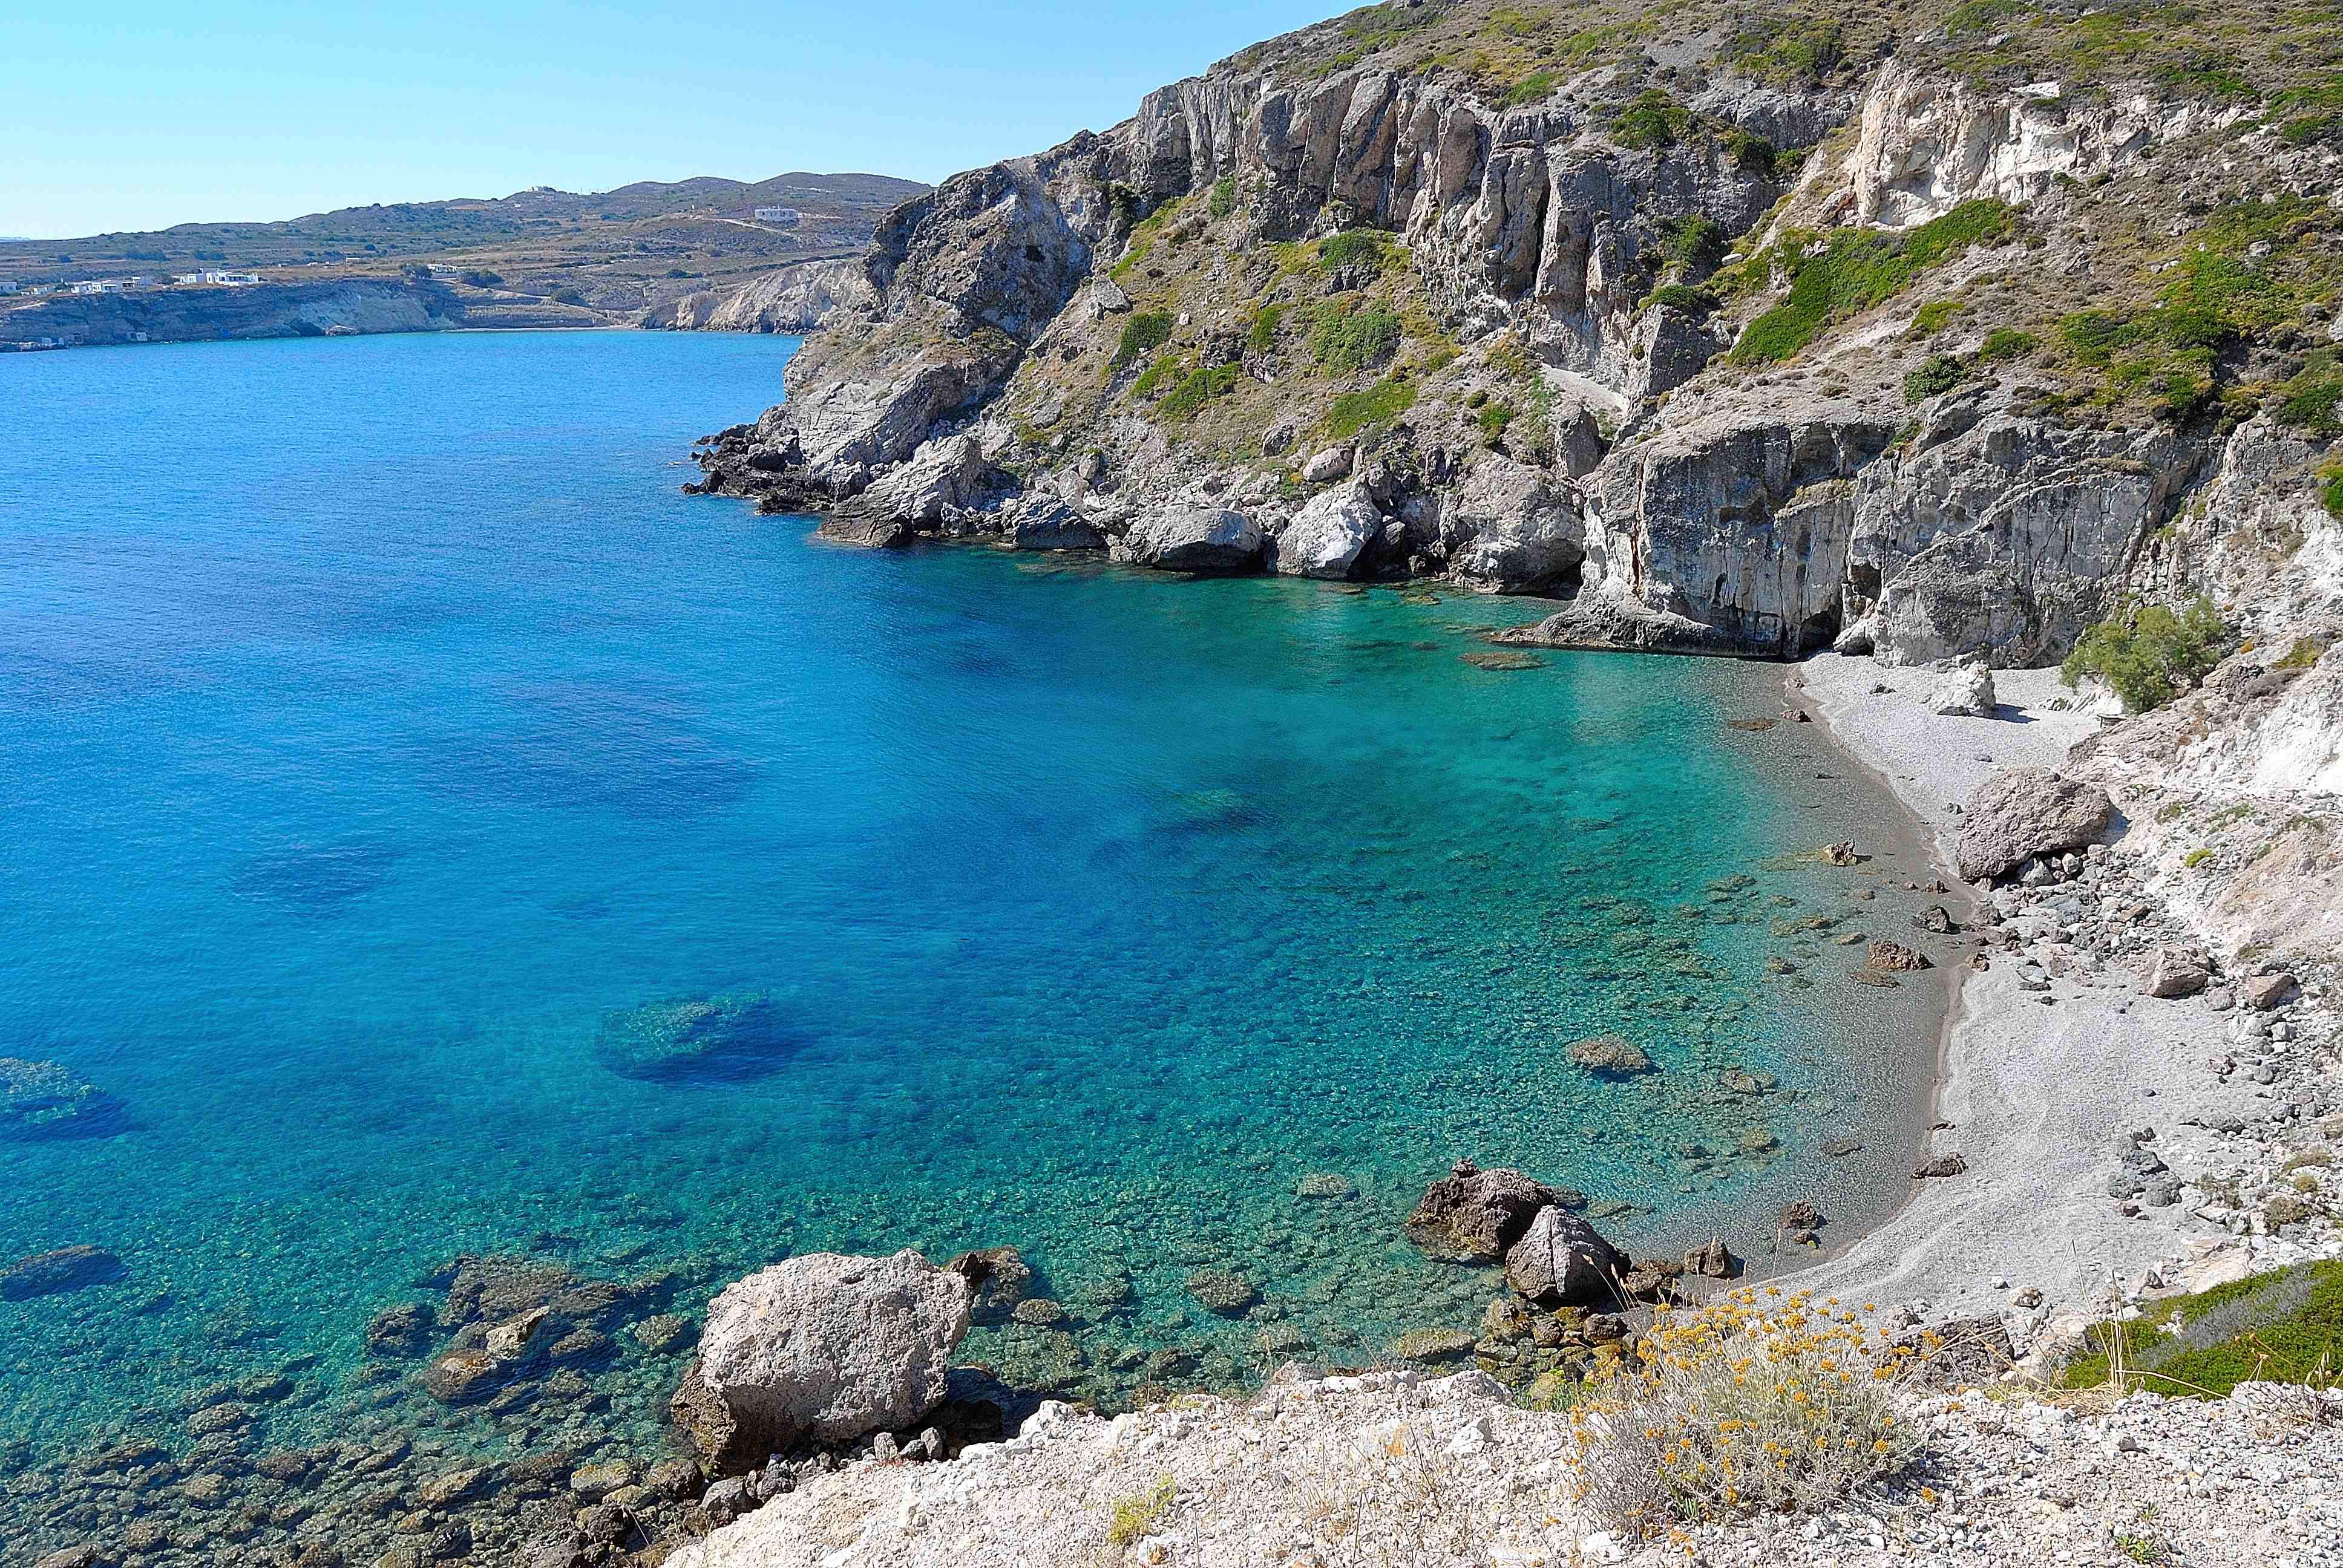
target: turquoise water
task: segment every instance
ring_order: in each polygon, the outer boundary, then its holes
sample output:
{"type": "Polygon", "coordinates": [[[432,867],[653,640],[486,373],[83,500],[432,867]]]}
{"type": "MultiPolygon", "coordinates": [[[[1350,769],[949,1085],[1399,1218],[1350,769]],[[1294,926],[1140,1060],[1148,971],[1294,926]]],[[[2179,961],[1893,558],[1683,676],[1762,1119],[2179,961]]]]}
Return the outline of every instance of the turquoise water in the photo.
{"type": "MultiPolygon", "coordinates": [[[[1423,1264],[1396,1222],[1455,1155],[1513,1163],[1635,1209],[1604,1222],[1628,1241],[1676,1248],[1715,1225],[1751,1246],[1784,1197],[1814,1195],[1847,1225],[1893,1201],[1939,997],[1848,984],[1845,951],[1773,922],[1815,910],[1901,927],[1904,894],[1854,905],[1847,890],[1926,873],[1907,853],[1851,872],[1778,859],[1842,837],[1887,848],[1891,809],[1800,727],[1735,731],[1723,719],[1778,710],[1778,668],[1551,653],[1525,671],[1476,668],[1474,631],[1528,618],[1517,602],[1272,581],[1177,582],[1077,560],[956,548],[875,555],[814,543],[809,523],[678,494],[689,441],[777,397],[789,339],[591,333],[385,337],[0,357],[1,1056],[57,1061],[120,1102],[82,1137],[0,1137],[0,1261],[76,1242],[118,1253],[119,1281],[0,1307],[0,1442],[46,1454],[213,1383],[291,1364],[305,1393],[273,1420],[328,1424],[361,1375],[366,1320],[458,1251],[522,1251],[607,1276],[677,1267],[689,1312],[720,1282],[797,1250],[1021,1246],[1070,1304],[1094,1300],[1071,1370],[1063,1342],[982,1330],[968,1348],[1013,1382],[1111,1396],[1138,1380],[1136,1350],[1200,1348],[1199,1381],[1245,1374],[1262,1323],[1211,1318],[1182,1289],[1200,1264],[1238,1269],[1319,1354],[1366,1357],[1406,1328],[1475,1318],[1486,1276],[1423,1264]],[[612,1015],[680,998],[762,996],[735,1050],[646,1070],[613,1048],[612,1015]],[[1628,1085],[1590,1080],[1561,1048],[1603,1029],[1642,1043],[1664,1070],[1628,1085]],[[1728,1065],[1777,1074],[1782,1089],[1755,1101],[1714,1087],[1728,1065]],[[1355,1201],[1298,1201],[1311,1172],[1349,1177],[1355,1201]],[[1815,1146],[1847,1134],[1867,1153],[1826,1162],[1815,1146]]],[[[679,1361],[623,1343],[606,1422],[652,1437],[679,1361]]]]}

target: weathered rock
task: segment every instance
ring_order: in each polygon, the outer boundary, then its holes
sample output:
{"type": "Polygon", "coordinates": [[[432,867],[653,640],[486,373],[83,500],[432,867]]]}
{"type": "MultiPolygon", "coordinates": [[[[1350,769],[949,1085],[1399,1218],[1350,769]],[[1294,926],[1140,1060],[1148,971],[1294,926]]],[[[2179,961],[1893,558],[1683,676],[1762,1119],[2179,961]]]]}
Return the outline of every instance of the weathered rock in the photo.
{"type": "Polygon", "coordinates": [[[1106,536],[1075,508],[1062,501],[1044,498],[1025,501],[1010,515],[1005,538],[1012,548],[1021,550],[1046,551],[1103,549],[1107,543],[1106,536]]]}
{"type": "Polygon", "coordinates": [[[802,1439],[835,1442],[914,1425],[942,1402],[950,1355],[970,1325],[969,1282],[907,1250],[882,1259],[818,1253],[789,1259],[730,1285],[710,1305],[697,1356],[670,1407],[704,1457],[719,1471],[731,1471],[802,1439]]]}
{"type": "Polygon", "coordinates": [[[1953,1151],[1934,1156],[1923,1161],[1914,1171],[1915,1178],[1923,1180],[1948,1178],[1964,1174],[1967,1169],[1966,1160],[1960,1152],[1953,1151]]]}
{"type": "Polygon", "coordinates": [[[1684,1261],[1685,1272],[1713,1279],[1728,1279],[1734,1274],[1737,1262],[1720,1237],[1713,1237],[1707,1243],[1688,1252],[1684,1261]]]}
{"type": "Polygon", "coordinates": [[[1304,1199],[1336,1200],[1358,1197],[1358,1187],[1350,1179],[1338,1173],[1314,1172],[1305,1176],[1297,1183],[1296,1195],[1304,1199]]]}
{"type": "Polygon", "coordinates": [[[2285,1004],[2299,994],[2300,985],[2292,974],[2280,973],[2255,977],[2244,982],[2238,989],[2239,999],[2247,1008],[2257,1010],[2269,1010],[2285,1004]]]}
{"type": "Polygon", "coordinates": [[[755,992],[659,1003],[609,1015],[603,1023],[596,1049],[605,1066],[623,1076],[663,1083],[738,1079],[772,1070],[807,1044],[809,1036],[793,1026],[769,995],[755,992]]]}
{"type": "Polygon", "coordinates": [[[1933,967],[1926,956],[1913,948],[1887,940],[1874,940],[1867,944],[1865,951],[1866,963],[1873,969],[1885,971],[1918,971],[1933,967]]]}
{"type": "Polygon", "coordinates": [[[2178,999],[2196,995],[2206,989],[2211,975],[2197,955],[2184,949],[2167,946],[2157,948],[2141,988],[2145,995],[2164,999],[2178,999]]]}
{"type": "Polygon", "coordinates": [[[1623,1037],[1614,1034],[1602,1034],[1580,1039],[1566,1047],[1566,1054],[1573,1064],[1586,1070],[1613,1077],[1636,1076],[1655,1070],[1648,1054],[1623,1037]]]}
{"type": "Polygon", "coordinates": [[[367,1351],[375,1355],[417,1355],[426,1348],[437,1317],[429,1302],[397,1302],[378,1312],[369,1322],[365,1335],[367,1351]]]}
{"type": "Polygon", "coordinates": [[[126,1272],[118,1258],[107,1250],[89,1244],[75,1244],[22,1258],[0,1271],[0,1299],[21,1301],[71,1292],[114,1282],[126,1272]]]}
{"type": "Polygon", "coordinates": [[[1262,534],[1252,518],[1237,510],[1182,504],[1142,514],[1114,548],[1115,558],[1143,566],[1193,575],[1235,575],[1260,569],[1263,547],[1262,534]]]}
{"type": "Polygon", "coordinates": [[[1865,858],[1858,851],[1854,841],[1841,841],[1825,846],[1817,853],[1824,863],[1837,867],[1850,867],[1859,864],[1865,858]]]}
{"type": "Polygon", "coordinates": [[[1339,580],[1349,576],[1363,552],[1382,530],[1383,520],[1363,480],[1323,492],[1303,506],[1276,539],[1273,551],[1275,571],[1282,575],[1339,580]]]}
{"type": "Polygon", "coordinates": [[[1930,711],[1938,715],[1992,718],[1996,711],[1997,700],[1991,668],[1981,661],[1963,662],[1941,677],[1930,691],[1926,704],[1930,711]]]}
{"type": "Polygon", "coordinates": [[[1455,492],[1452,508],[1453,526],[1470,539],[1453,559],[1453,572],[1469,586],[1501,593],[1534,592],[1566,582],[1576,574],[1584,557],[1584,532],[1577,510],[1540,470],[1492,454],[1474,465],[1455,492]]]}
{"type": "Polygon", "coordinates": [[[2110,820],[2115,808],[2105,791],[2035,766],[1997,770],[1977,788],[1966,805],[1955,849],[1956,867],[1964,879],[1987,879],[2006,875],[2034,857],[2080,849],[2097,840],[2110,820]]]}
{"type": "Polygon", "coordinates": [[[631,1326],[630,1333],[639,1345],[655,1354],[666,1353],[686,1343],[692,1336],[693,1325],[689,1319],[679,1314],[661,1313],[643,1320],[631,1326]]]}
{"type": "Polygon", "coordinates": [[[1192,1271],[1184,1282],[1187,1293],[1208,1311],[1220,1316],[1240,1316],[1259,1299],[1255,1287],[1241,1275],[1228,1270],[1207,1268],[1192,1271]]]}
{"type": "Polygon", "coordinates": [[[1353,458],[1352,447],[1346,446],[1324,449],[1313,454],[1302,466],[1302,477],[1305,483],[1323,484],[1348,477],[1352,470],[1353,458]]]}
{"type": "Polygon", "coordinates": [[[1538,1211],[1557,1201],[1554,1191],[1513,1169],[1480,1170],[1472,1161],[1458,1161],[1449,1175],[1431,1184],[1404,1224],[1409,1240],[1429,1255],[1443,1260],[1470,1262],[1493,1262],[1503,1259],[1525,1232],[1538,1211]]]}
{"type": "Polygon", "coordinates": [[[1627,1271],[1628,1260],[1583,1219],[1555,1205],[1539,1210],[1524,1234],[1506,1253],[1506,1282],[1523,1297],[1539,1305],[1614,1306],[1618,1302],[1621,1278],[1627,1271]]]}

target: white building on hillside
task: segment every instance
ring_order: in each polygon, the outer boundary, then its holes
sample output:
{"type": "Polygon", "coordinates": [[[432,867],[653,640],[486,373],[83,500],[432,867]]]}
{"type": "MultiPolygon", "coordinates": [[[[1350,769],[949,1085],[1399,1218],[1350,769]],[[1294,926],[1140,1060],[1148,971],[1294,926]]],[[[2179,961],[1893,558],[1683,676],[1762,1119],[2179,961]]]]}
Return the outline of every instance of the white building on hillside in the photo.
{"type": "Polygon", "coordinates": [[[759,206],[753,209],[753,216],[757,221],[775,224],[785,226],[795,226],[800,220],[801,215],[798,209],[783,206],[759,206]]]}

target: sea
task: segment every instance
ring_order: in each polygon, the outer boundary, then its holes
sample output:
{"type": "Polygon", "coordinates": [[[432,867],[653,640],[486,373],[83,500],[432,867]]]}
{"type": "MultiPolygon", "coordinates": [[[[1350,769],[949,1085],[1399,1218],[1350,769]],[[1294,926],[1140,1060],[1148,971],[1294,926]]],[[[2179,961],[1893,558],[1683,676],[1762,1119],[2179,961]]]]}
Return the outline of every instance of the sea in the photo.
{"type": "Polygon", "coordinates": [[[0,1263],[79,1245],[114,1259],[80,1286],[0,1301],[0,1465],[31,1474],[131,1436],[185,1445],[185,1414],[237,1387],[258,1446],[406,1426],[448,1451],[504,1452],[583,1422],[647,1462],[672,1445],[664,1407],[690,1345],[617,1333],[583,1414],[443,1409],[366,1339],[385,1307],[436,1298],[458,1256],[528,1259],[590,1280],[653,1281],[661,1311],[692,1320],[724,1282],[798,1252],[1018,1248],[1064,1319],[976,1329],[960,1352],[1003,1388],[1114,1407],[1145,1385],[1240,1387],[1287,1356],[1365,1365],[1413,1330],[1477,1324],[1495,1277],[1419,1255],[1401,1226],[1423,1186],[1465,1157],[1584,1191],[1599,1228],[1641,1255],[1674,1256],[1714,1233],[1767,1271],[1785,1201],[1813,1201],[1845,1239],[1905,1192],[1946,1000],[1936,976],[1855,984],[1861,938],[1904,929],[1932,872],[1885,790],[1784,710],[1779,665],[1493,648],[1484,635],[1548,608],[1437,586],[1186,579],[1071,556],[953,544],[873,553],[817,540],[812,520],[682,494],[692,439],[779,401],[790,337],[589,332],[459,334],[131,347],[0,357],[0,1263]],[[1568,1048],[1608,1032],[1649,1056],[1648,1074],[1589,1072],[1568,1048]],[[1199,1270],[1238,1276],[1252,1303],[1224,1316],[1189,1288],[1199,1270]],[[1870,858],[1843,869],[1813,851],[1851,839],[1870,858]]]}

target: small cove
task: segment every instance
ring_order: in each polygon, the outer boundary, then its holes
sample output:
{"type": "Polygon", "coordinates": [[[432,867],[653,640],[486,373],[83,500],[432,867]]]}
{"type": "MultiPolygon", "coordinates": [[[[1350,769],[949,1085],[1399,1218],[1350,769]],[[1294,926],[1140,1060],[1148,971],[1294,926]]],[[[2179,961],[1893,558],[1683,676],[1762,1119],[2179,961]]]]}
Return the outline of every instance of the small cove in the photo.
{"type": "Polygon", "coordinates": [[[1862,987],[1846,934],[1898,935],[1932,871],[1894,803],[1811,726],[1728,727],[1780,711],[1778,670],[1718,662],[1548,653],[1531,669],[1482,669],[1464,658],[1529,607],[1436,590],[1163,578],[1081,559],[946,548],[879,556],[814,542],[809,523],[677,494],[689,440],[777,397],[785,339],[578,333],[211,345],[0,359],[0,729],[12,829],[0,879],[0,1057],[58,1062],[120,1104],[88,1137],[0,1137],[0,1261],[85,1241],[121,1257],[121,1279],[1,1307],[0,1442],[24,1464],[165,1425],[205,1391],[289,1369],[269,1440],[395,1428],[455,1452],[604,1444],[649,1456],[683,1356],[620,1336],[588,1408],[441,1411],[364,1342],[367,1319],[459,1251],[528,1253],[598,1278],[665,1277],[661,1303],[692,1315],[721,1282],[795,1251],[1021,1247],[1081,1332],[980,1329],[963,1352],[1015,1388],[1113,1402],[1144,1383],[1229,1385],[1287,1352],[1364,1361],[1410,1329],[1473,1323],[1489,1275],[1423,1261],[1398,1231],[1421,1187],[1462,1154],[1585,1190],[1629,1246],[1675,1251],[1717,1229],[1746,1251],[1788,1197],[1814,1199],[1845,1236],[1899,1200],[1945,997],[1941,973],[1862,987]],[[727,1049],[643,1062],[624,1021],[639,1009],[739,998],[727,1049]],[[1607,1030],[1640,1045],[1660,1070],[1617,1083],[1572,1067],[1568,1041],[1607,1030]],[[1263,1310],[1217,1318],[1183,1288],[1200,1267],[1242,1273],[1263,1310]],[[1861,868],[1825,868],[1806,851],[1850,837],[1878,853],[1861,868]],[[1298,1197],[1311,1174],[1340,1175],[1355,1197],[1298,1197]],[[1726,1068],[1773,1081],[1755,1097],[1720,1086],[1726,1068]]]}

